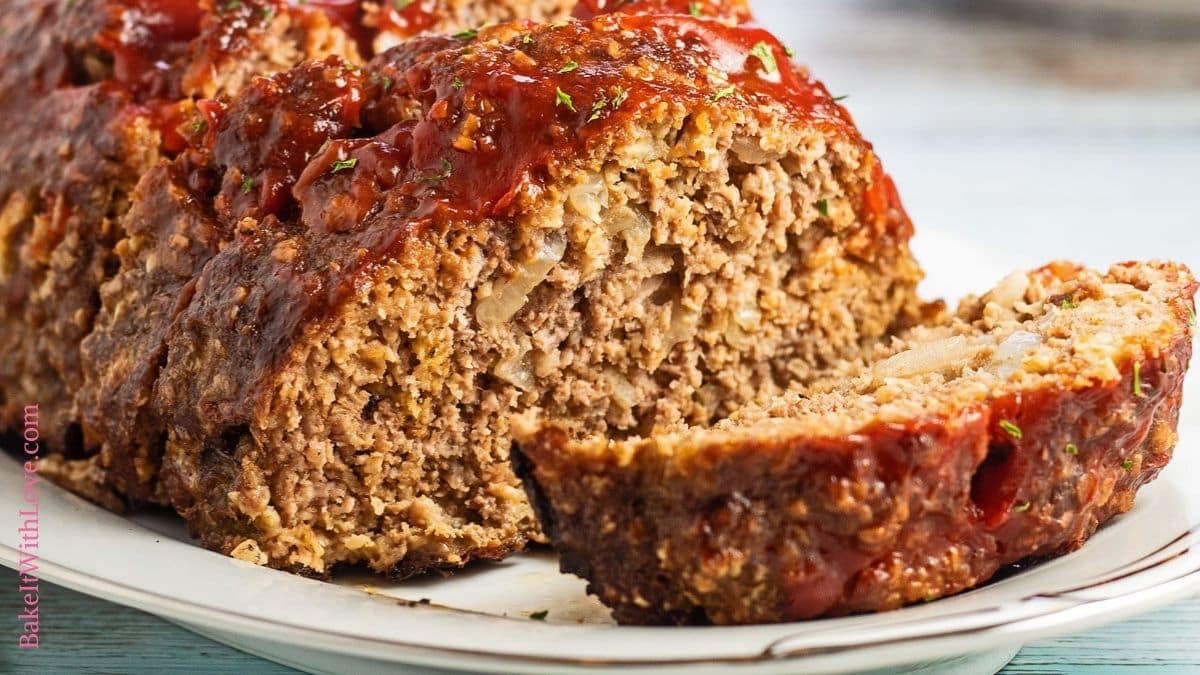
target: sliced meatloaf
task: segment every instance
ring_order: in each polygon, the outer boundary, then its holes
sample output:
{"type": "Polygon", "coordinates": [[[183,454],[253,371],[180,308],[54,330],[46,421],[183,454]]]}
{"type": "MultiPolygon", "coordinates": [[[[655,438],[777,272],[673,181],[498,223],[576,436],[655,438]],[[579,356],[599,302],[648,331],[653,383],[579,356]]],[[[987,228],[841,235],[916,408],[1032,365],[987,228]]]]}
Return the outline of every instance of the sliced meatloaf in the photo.
{"type": "MultiPolygon", "coordinates": [[[[370,45],[373,29],[365,25],[368,5],[250,0],[233,3],[184,3],[165,0],[102,0],[98,2],[15,0],[0,9],[0,243],[0,348],[6,356],[0,363],[0,429],[17,430],[24,405],[39,404],[45,449],[59,454],[45,463],[45,474],[113,507],[125,497],[138,501],[165,499],[153,478],[157,464],[128,451],[122,439],[139,431],[102,418],[105,399],[130,395],[133,382],[116,382],[108,364],[81,356],[81,341],[92,332],[101,303],[100,290],[122,265],[117,243],[128,235],[122,222],[138,180],[159,162],[180,153],[207,122],[197,100],[237,94],[256,77],[286,70],[305,60],[336,54],[352,64],[363,62],[359,49],[370,45]],[[141,469],[130,470],[136,456],[141,469]]],[[[518,2],[474,3],[483,18],[506,18],[518,2]]],[[[458,30],[457,15],[448,14],[429,28],[458,30]]],[[[147,185],[140,194],[154,201],[167,196],[151,194],[147,185]]],[[[454,3],[420,2],[428,10],[454,3]]]]}
{"type": "Polygon", "coordinates": [[[892,608],[959,592],[989,579],[1002,565],[1076,550],[1101,524],[1132,507],[1135,493],[1167,464],[1175,444],[1182,383],[1193,350],[1195,280],[1182,265],[1125,263],[1102,275],[1062,263],[1010,278],[986,296],[964,302],[955,318],[908,332],[857,377],[742,409],[717,425],[640,438],[574,440],[583,430],[572,422],[540,424],[528,416],[515,425],[520,448],[514,455],[531,499],[566,571],[581,575],[621,622],[639,624],[776,622],[892,608]]]}
{"type": "Polygon", "coordinates": [[[535,521],[508,462],[510,415],[537,405],[593,433],[622,436],[708,424],[745,402],[848,367],[913,312],[919,271],[907,248],[911,227],[878,160],[825,88],[788,63],[784,48],[767,32],[693,17],[612,16],[546,25],[519,23],[406,42],[357,71],[330,60],[255,83],[225,105],[212,107],[199,147],[144,181],[146,215],[134,208],[120,273],[105,293],[107,346],[95,358],[129,386],[97,420],[146,420],[168,439],[161,477],[175,506],[207,546],[272,566],[324,575],[336,564],[359,563],[400,576],[502,556],[538,534],[535,521]]]}

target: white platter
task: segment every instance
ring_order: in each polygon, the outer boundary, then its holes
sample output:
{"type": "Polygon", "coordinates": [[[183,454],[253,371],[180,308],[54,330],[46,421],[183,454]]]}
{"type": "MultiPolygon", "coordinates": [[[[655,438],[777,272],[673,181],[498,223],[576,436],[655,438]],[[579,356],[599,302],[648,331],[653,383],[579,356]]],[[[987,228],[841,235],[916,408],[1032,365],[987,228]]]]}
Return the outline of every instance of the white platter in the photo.
{"type": "MultiPolygon", "coordinates": [[[[478,566],[456,576],[395,583],[366,575],[342,576],[330,584],[258,567],[202,549],[189,540],[175,517],[162,512],[122,518],[43,482],[38,484],[41,579],[154,614],[241,649],[312,673],[430,672],[430,668],[509,673],[599,673],[637,671],[704,673],[845,673],[923,664],[920,673],[993,673],[1011,658],[1022,643],[1115,621],[1200,591],[1200,482],[1200,402],[1188,399],[1175,458],[1161,478],[1140,492],[1134,509],[1102,530],[1079,552],[1018,572],[963,595],[889,613],[783,625],[724,628],[642,628],[613,626],[605,609],[585,592],[585,582],[559,572],[551,552],[520,555],[502,563],[478,566]],[[529,614],[549,610],[545,621],[533,621],[529,614]]],[[[1003,275],[963,242],[926,229],[917,240],[917,254],[937,262],[924,287],[928,297],[986,287],[1003,275]]],[[[0,512],[15,514],[22,505],[22,469],[13,457],[0,454],[0,512]]],[[[17,531],[12,527],[0,529],[0,564],[17,567],[17,531]]]]}

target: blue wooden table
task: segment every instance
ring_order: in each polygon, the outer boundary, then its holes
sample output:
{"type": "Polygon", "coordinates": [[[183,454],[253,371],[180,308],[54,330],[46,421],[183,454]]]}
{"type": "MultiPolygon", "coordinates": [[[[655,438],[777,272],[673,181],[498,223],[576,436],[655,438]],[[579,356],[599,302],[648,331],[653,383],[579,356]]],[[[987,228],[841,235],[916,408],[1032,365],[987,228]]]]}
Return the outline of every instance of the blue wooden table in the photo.
{"type": "MultiPolygon", "coordinates": [[[[129,675],[183,673],[200,675],[237,673],[271,675],[291,674],[298,671],[247,655],[194,634],[151,615],[47,584],[41,601],[43,646],[35,652],[16,649],[16,593],[0,592],[0,615],[6,618],[0,633],[0,673],[41,675],[118,673],[129,675]]],[[[1028,645],[1003,673],[1007,674],[1050,673],[1200,673],[1200,598],[1195,598],[1138,618],[1076,635],[1028,645]]],[[[15,575],[7,569],[0,576],[0,588],[16,588],[15,575]]]]}

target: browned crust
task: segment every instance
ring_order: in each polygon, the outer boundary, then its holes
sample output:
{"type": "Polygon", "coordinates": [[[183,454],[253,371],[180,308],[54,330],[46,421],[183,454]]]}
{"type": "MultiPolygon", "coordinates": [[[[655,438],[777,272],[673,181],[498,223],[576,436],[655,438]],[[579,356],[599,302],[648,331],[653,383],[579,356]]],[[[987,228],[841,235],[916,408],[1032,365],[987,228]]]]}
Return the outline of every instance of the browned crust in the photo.
{"type": "Polygon", "coordinates": [[[776,622],[888,609],[959,592],[989,579],[1002,565],[1077,549],[1101,524],[1132,507],[1135,493],[1167,464],[1175,443],[1183,379],[1192,351],[1191,337],[1185,331],[1159,355],[1140,364],[1143,397],[1133,394],[1133,364],[1126,364],[1121,381],[1069,391],[1041,390],[958,410],[952,417],[919,419],[906,426],[877,425],[846,439],[765,438],[707,449],[680,468],[648,453],[637,454],[628,467],[570,454],[566,435],[550,426],[513,453],[515,463],[548,536],[562,557],[562,570],[582,576],[620,622],[632,624],[718,623],[725,624],[776,622]],[[1017,423],[1024,433],[1017,441],[999,426],[1002,419],[1017,423]],[[1077,456],[1064,451],[1069,443],[1079,448],[1077,456]]]}

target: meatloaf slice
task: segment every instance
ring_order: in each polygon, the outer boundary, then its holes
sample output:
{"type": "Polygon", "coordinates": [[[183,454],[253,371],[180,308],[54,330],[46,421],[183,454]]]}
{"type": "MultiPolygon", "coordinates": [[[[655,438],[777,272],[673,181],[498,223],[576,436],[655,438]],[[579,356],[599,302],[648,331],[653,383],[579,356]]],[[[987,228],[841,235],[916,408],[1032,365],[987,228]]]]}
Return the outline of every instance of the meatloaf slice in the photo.
{"type": "Polygon", "coordinates": [[[515,425],[520,447],[514,457],[536,510],[567,572],[577,573],[624,624],[777,622],[879,610],[953,594],[988,580],[1000,566],[1077,549],[1103,523],[1132,507],[1135,493],[1168,463],[1175,441],[1182,382],[1193,349],[1195,280],[1182,265],[1120,264],[1103,275],[1061,263],[1010,278],[986,296],[966,301],[952,320],[910,331],[855,379],[745,408],[717,425],[644,438],[572,440],[587,431],[572,423],[539,424],[528,416],[515,425]]]}
{"type": "MultiPolygon", "coordinates": [[[[168,331],[155,393],[169,438],[161,474],[173,503],[205,545],[257,562],[324,575],[336,564],[359,563],[401,576],[504,555],[537,534],[536,523],[508,463],[510,416],[535,405],[576,421],[582,430],[619,436],[710,423],[743,402],[848,366],[913,310],[919,271],[906,246],[912,230],[878,161],[824,87],[788,63],[784,48],[766,31],[700,19],[611,15],[590,21],[496,26],[466,36],[416,38],[364,68],[362,126],[324,145],[290,189],[293,206],[264,215],[250,202],[234,236],[204,266],[168,331]]],[[[256,118],[287,105],[278,101],[254,113],[256,118]]],[[[249,195],[262,199],[256,177],[249,195]]]]}

